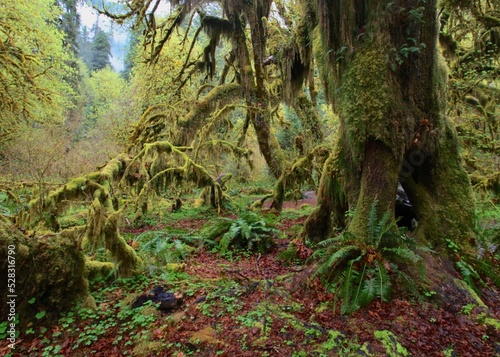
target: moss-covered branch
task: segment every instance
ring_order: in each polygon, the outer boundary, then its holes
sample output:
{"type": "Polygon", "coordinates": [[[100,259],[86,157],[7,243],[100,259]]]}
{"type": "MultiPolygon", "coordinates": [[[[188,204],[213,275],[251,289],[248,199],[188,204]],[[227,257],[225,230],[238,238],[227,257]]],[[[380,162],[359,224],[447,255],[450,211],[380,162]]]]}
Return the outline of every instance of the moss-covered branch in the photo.
{"type": "Polygon", "coordinates": [[[289,169],[285,170],[277,181],[275,185],[273,197],[273,202],[271,207],[279,212],[281,212],[286,192],[295,188],[299,188],[301,184],[308,182],[315,186],[316,186],[312,177],[314,170],[321,175],[323,165],[328,156],[329,152],[328,148],[323,145],[318,145],[303,156],[298,158],[289,169]]]}
{"type": "MultiPolygon", "coordinates": [[[[113,192],[113,183],[118,181],[122,176],[129,161],[127,154],[121,154],[107,163],[101,170],[71,180],[63,186],[49,194],[45,200],[38,199],[30,201],[28,210],[20,213],[18,217],[19,226],[32,229],[40,225],[56,233],[60,228],[57,218],[75,201],[90,200],[89,210],[85,230],[85,238],[83,242],[78,239],[78,246],[90,244],[94,248],[104,239],[105,246],[109,249],[111,254],[120,268],[119,272],[120,276],[128,276],[139,271],[142,261],[135,253],[132,248],[128,249],[125,242],[121,236],[116,222],[120,212],[114,199],[113,192]]],[[[72,238],[77,240],[77,234],[81,229],[73,230],[72,238]]]]}

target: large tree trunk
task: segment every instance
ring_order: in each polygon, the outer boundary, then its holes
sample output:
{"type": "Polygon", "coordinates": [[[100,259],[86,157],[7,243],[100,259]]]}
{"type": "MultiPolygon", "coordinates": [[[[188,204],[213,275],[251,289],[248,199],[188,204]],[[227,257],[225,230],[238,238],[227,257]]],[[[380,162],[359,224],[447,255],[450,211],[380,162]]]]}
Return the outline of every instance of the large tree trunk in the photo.
{"type": "Polygon", "coordinates": [[[264,79],[263,61],[266,41],[265,40],[263,18],[268,16],[272,0],[260,0],[249,4],[242,5],[245,19],[250,24],[253,59],[253,67],[250,57],[244,25],[238,8],[234,8],[228,4],[225,11],[235,30],[233,39],[234,43],[233,49],[238,63],[240,81],[243,89],[251,121],[256,132],[260,151],[267,163],[271,172],[276,179],[280,177],[286,164],[285,155],[278,142],[275,134],[271,126],[268,94],[265,88],[264,79]]]}
{"type": "Polygon", "coordinates": [[[317,62],[325,64],[321,70],[327,89],[339,115],[341,124],[336,149],[326,164],[319,192],[319,208],[309,217],[305,232],[311,240],[317,241],[327,238],[335,224],[343,224],[345,209],[355,209],[353,218],[347,224],[346,229],[362,240],[365,234],[371,204],[377,200],[379,216],[389,210],[393,213],[398,181],[401,182],[415,209],[418,221],[416,236],[438,249],[445,247],[448,238],[469,251],[473,216],[472,196],[469,181],[461,163],[454,130],[445,115],[446,95],[446,68],[437,48],[438,20],[435,0],[425,2],[407,1],[393,2],[388,0],[368,1],[347,0],[337,1],[316,0],[318,19],[326,56],[317,62]]]}

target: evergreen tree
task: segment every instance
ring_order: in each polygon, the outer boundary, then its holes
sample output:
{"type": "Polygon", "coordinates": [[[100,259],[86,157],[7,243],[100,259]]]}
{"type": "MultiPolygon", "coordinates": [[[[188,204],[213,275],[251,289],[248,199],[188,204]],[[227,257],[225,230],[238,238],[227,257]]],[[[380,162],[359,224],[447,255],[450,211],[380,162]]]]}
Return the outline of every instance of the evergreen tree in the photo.
{"type": "Polygon", "coordinates": [[[92,57],[91,62],[89,67],[93,71],[105,68],[106,66],[111,65],[110,59],[111,53],[111,45],[109,35],[107,34],[101,29],[97,27],[96,33],[93,39],[92,46],[92,57]]]}
{"type": "Polygon", "coordinates": [[[89,69],[92,61],[92,45],[91,32],[87,26],[83,26],[77,37],[77,45],[79,50],[79,54],[82,59],[89,69]]]}
{"type": "Polygon", "coordinates": [[[68,46],[71,51],[74,55],[78,55],[78,43],[77,39],[81,22],[80,16],[76,7],[78,0],[59,0],[57,3],[63,12],[60,18],[60,23],[59,28],[65,33],[64,46],[68,46]]]}

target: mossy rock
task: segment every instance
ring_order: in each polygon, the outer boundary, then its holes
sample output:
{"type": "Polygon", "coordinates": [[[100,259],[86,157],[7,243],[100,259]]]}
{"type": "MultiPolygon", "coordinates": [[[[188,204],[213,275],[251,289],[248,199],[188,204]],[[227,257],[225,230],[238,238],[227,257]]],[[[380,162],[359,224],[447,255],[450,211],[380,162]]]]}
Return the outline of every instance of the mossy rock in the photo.
{"type": "Polygon", "coordinates": [[[50,234],[43,236],[29,236],[15,227],[2,224],[0,228],[0,256],[5,257],[10,256],[16,259],[14,264],[3,264],[0,268],[0,274],[4,277],[8,277],[9,268],[15,270],[15,285],[10,286],[14,289],[1,296],[0,320],[4,321],[8,318],[7,301],[15,299],[15,311],[19,318],[19,326],[22,327],[31,322],[39,321],[35,317],[37,313],[45,312],[42,323],[49,324],[58,318],[60,312],[66,311],[76,306],[87,297],[88,282],[84,277],[85,260],[80,250],[78,240],[63,232],[59,234],[50,234]]]}

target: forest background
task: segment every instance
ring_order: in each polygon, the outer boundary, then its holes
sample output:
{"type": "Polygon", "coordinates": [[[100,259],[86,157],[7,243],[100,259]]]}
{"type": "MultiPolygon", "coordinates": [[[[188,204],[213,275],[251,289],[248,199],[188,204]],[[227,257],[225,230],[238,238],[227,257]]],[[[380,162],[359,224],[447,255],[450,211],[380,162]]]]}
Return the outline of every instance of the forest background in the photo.
{"type": "MultiPolygon", "coordinates": [[[[292,244],[300,254],[320,242],[318,276],[333,280],[339,290],[353,283],[332,272],[334,267],[357,267],[355,286],[378,281],[369,274],[384,274],[394,270],[383,253],[395,247],[382,247],[379,254],[352,244],[352,235],[364,244],[375,236],[394,231],[396,216],[384,214],[387,207],[393,209],[396,189],[378,190],[399,175],[374,182],[355,174],[357,182],[334,182],[351,176],[359,162],[365,173],[370,169],[366,147],[380,154],[388,172],[394,166],[379,142],[391,148],[399,142],[377,124],[379,112],[411,112],[383,106],[390,92],[375,69],[383,59],[390,77],[408,78],[408,96],[415,100],[420,94],[410,71],[430,52],[425,32],[414,29],[431,23],[439,28],[439,59],[445,61],[446,73],[429,77],[430,92],[448,93],[433,101],[429,112],[418,108],[426,117],[412,118],[413,131],[399,156],[409,159],[412,147],[422,145],[424,153],[435,153],[435,137],[458,138],[460,161],[455,171],[454,148],[450,149],[448,180],[438,175],[436,191],[445,192],[444,186],[458,187],[456,201],[430,193],[419,203],[420,184],[416,178],[405,186],[420,218],[418,243],[429,242],[440,256],[452,260],[464,279],[498,284],[494,267],[498,258],[500,170],[499,85],[500,21],[498,4],[487,1],[443,1],[433,5],[439,16],[430,22],[427,1],[412,3],[387,2],[371,12],[383,11],[406,25],[383,56],[368,44],[377,42],[377,27],[385,22],[358,15],[370,12],[363,1],[345,2],[346,9],[333,9],[321,2],[255,1],[255,8],[227,1],[173,1],[160,12],[157,7],[165,2],[88,2],[119,23],[131,28],[129,49],[120,74],[111,68],[111,35],[97,23],[92,28],[82,27],[76,0],[1,1],[0,158],[2,223],[12,224],[26,236],[65,232],[88,250],[86,258],[103,264],[86,267],[127,278],[143,270],[143,261],[119,233],[126,225],[144,225],[155,209],[208,206],[217,212],[231,212],[231,202],[246,186],[263,193],[251,204],[254,210],[269,199],[276,214],[282,211],[283,201],[300,199],[303,191],[317,191],[319,203],[292,244]],[[328,21],[318,15],[322,6],[333,15],[351,7],[355,10],[350,29],[328,29],[328,21]],[[338,94],[340,86],[359,88],[353,91],[369,104],[352,107],[349,95],[338,94]],[[452,232],[452,238],[428,238],[435,227],[452,232]],[[380,103],[371,103],[373,83],[383,88],[380,103]],[[338,227],[347,227],[341,242],[328,240],[338,227]],[[69,222],[64,215],[78,208],[78,222],[69,222]],[[356,120],[356,115],[368,113],[366,122],[356,120]],[[367,233],[360,223],[373,224],[367,233]],[[361,62],[363,51],[373,57],[361,62]],[[450,220],[433,221],[434,214],[438,219],[450,215],[450,220]],[[467,179],[460,178],[462,167],[466,169],[467,179]],[[235,31],[243,18],[243,32],[235,31]],[[433,115],[444,107],[445,116],[433,115]],[[485,265],[478,256],[490,259],[485,265]],[[335,172],[338,162],[345,166],[335,172]],[[363,75],[374,81],[366,84],[363,75]]],[[[415,264],[422,260],[405,243],[396,252],[415,264]]],[[[346,293],[342,312],[356,311],[362,303],[346,293]]],[[[438,172],[448,161],[430,168],[423,164],[417,171],[438,172]]],[[[381,288],[370,296],[386,301],[386,292],[381,288]]],[[[259,240],[245,242],[263,249],[259,240]]],[[[230,242],[225,241],[220,249],[226,250],[230,242]]]]}

